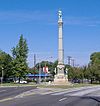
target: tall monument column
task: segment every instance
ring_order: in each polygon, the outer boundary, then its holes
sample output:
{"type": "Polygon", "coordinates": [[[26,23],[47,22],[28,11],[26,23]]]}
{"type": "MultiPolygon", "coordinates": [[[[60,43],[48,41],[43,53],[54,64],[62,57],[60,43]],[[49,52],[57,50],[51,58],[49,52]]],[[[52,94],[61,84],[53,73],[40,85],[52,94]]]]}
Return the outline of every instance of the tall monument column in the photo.
{"type": "Polygon", "coordinates": [[[64,74],[64,66],[65,68],[64,63],[64,55],[63,42],[63,26],[62,15],[62,11],[58,11],[58,60],[57,71],[57,75],[55,75],[54,84],[60,85],[64,85],[67,84],[68,80],[66,76],[64,74]]]}
{"type": "Polygon", "coordinates": [[[60,11],[58,11],[58,65],[57,66],[58,70],[58,74],[63,73],[65,72],[63,72],[64,70],[64,55],[63,42],[63,32],[62,34],[63,27],[62,14],[62,12],[60,11]]]}

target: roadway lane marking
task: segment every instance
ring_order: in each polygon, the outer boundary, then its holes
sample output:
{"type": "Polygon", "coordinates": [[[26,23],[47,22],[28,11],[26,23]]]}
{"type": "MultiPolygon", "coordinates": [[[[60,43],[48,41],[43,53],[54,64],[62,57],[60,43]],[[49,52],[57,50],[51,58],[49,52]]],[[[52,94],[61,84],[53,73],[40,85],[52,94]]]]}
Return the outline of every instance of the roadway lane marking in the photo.
{"type": "Polygon", "coordinates": [[[68,98],[63,98],[58,101],[60,102],[66,100],[68,98]]]}
{"type": "Polygon", "coordinates": [[[1,100],[0,99],[0,103],[3,102],[14,99],[12,98],[6,98],[1,100]]]}
{"type": "Polygon", "coordinates": [[[3,92],[7,90],[5,90],[1,90],[0,92],[3,92]]]}

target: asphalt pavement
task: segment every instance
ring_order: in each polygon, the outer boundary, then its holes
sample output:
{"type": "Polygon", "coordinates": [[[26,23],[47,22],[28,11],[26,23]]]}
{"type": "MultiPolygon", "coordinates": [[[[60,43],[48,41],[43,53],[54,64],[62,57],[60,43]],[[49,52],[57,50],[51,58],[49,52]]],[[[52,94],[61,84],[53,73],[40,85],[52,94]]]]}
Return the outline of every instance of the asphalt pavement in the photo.
{"type": "MultiPolygon", "coordinates": [[[[60,89],[60,90],[48,88],[40,88],[34,89],[28,88],[24,88],[22,89],[27,89],[28,90],[24,90],[27,92],[21,92],[21,90],[17,90],[22,93],[18,93],[18,95],[13,95],[13,97],[10,97],[6,96],[9,98],[4,99],[0,99],[0,106],[100,106],[100,86],[97,86],[93,87],[86,87],[71,89],[66,90],[60,89]]],[[[8,92],[4,90],[7,90],[5,89],[1,89],[0,87],[0,94],[5,92],[8,92]]],[[[11,89],[13,89],[12,87],[9,91],[11,91],[11,89]]],[[[15,89],[16,91],[16,88],[14,88],[15,89]]],[[[1,95],[0,97],[2,97],[1,95]]]]}
{"type": "Polygon", "coordinates": [[[9,98],[14,97],[24,92],[34,89],[36,89],[36,87],[34,86],[26,86],[20,87],[16,86],[18,87],[0,87],[0,100],[7,98],[11,97],[9,98]]]}

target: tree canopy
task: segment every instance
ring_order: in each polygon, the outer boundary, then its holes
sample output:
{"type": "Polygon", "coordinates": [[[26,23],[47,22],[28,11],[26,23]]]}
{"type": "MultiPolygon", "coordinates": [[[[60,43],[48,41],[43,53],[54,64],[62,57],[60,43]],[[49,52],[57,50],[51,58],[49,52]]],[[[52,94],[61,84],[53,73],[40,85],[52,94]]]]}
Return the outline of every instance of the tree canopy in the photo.
{"type": "Polygon", "coordinates": [[[13,70],[15,77],[16,77],[20,78],[25,76],[28,71],[27,57],[28,53],[28,46],[26,41],[27,40],[23,38],[23,35],[21,35],[18,43],[16,47],[13,47],[12,51],[13,59],[13,63],[12,61],[13,66],[13,70]]]}
{"type": "Polygon", "coordinates": [[[0,50],[0,76],[3,76],[1,74],[3,69],[4,78],[12,76],[12,66],[11,61],[12,63],[12,57],[8,54],[0,50]]]}

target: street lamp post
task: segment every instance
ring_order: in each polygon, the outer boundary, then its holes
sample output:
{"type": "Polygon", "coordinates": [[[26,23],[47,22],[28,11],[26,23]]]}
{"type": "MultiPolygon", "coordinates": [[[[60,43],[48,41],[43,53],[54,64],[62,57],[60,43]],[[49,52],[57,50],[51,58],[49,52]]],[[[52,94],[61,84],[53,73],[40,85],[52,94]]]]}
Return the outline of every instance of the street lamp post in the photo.
{"type": "Polygon", "coordinates": [[[39,84],[41,84],[41,63],[39,61],[39,84]]]}

